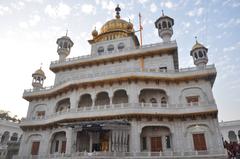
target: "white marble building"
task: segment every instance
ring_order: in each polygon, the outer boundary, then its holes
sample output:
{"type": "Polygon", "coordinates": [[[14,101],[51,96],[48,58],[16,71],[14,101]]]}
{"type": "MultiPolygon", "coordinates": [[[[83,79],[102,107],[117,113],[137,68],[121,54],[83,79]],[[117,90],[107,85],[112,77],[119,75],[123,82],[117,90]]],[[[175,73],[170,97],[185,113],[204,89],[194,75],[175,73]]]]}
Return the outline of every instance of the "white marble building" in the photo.
{"type": "Polygon", "coordinates": [[[120,18],[120,8],[116,7],[116,19],[110,20],[103,25],[100,31],[94,30],[92,33],[93,37],[89,42],[92,48],[90,55],[71,58],[67,58],[74,43],[67,35],[57,39],[59,60],[51,62],[50,68],[55,74],[55,81],[53,86],[43,87],[45,76],[44,72],[40,69],[33,73],[33,89],[25,90],[23,96],[29,103],[27,118],[20,124],[24,132],[19,155],[14,158],[29,158],[33,155],[37,158],[92,158],[130,158],[187,158],[226,158],[217,117],[218,111],[213,95],[212,89],[217,73],[214,65],[207,65],[208,59],[208,49],[196,41],[190,53],[196,67],[179,69],[178,56],[178,47],[176,41],[172,40],[174,20],[168,16],[162,15],[155,23],[155,27],[163,41],[158,43],[145,45],[140,44],[134,30],[133,24],[120,18]]]}
{"type": "Polygon", "coordinates": [[[20,128],[18,123],[12,122],[5,120],[0,119],[0,159],[4,159],[8,158],[13,155],[11,153],[17,154],[16,150],[17,151],[18,151],[20,140],[23,132],[22,131],[20,128]],[[13,144],[18,146],[15,146],[15,148],[18,148],[13,151],[8,151],[9,149],[9,145],[14,145],[13,144]]]}
{"type": "Polygon", "coordinates": [[[240,120],[236,120],[232,121],[227,121],[223,122],[223,121],[219,123],[220,127],[220,128],[222,135],[223,140],[229,142],[227,143],[233,142],[240,143],[240,120]]]}

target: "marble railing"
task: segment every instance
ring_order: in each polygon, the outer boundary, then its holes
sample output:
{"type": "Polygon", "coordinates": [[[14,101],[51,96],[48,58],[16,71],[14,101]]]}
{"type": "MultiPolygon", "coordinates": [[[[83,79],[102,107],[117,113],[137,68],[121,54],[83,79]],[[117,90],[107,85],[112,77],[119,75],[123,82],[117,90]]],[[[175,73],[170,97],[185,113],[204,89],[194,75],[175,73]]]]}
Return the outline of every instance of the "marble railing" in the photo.
{"type": "Polygon", "coordinates": [[[30,125],[45,124],[65,119],[78,118],[88,118],[97,116],[99,117],[109,115],[113,116],[116,115],[121,116],[119,115],[137,114],[135,113],[142,114],[165,114],[176,115],[192,113],[203,112],[213,111],[217,110],[217,106],[214,102],[206,103],[207,102],[202,103],[198,102],[199,103],[183,104],[171,104],[149,103],[131,103],[115,104],[109,105],[93,106],[76,108],[72,108],[50,114],[45,116],[37,117],[33,117],[22,119],[22,121],[20,125],[30,125]]]}
{"type": "Polygon", "coordinates": [[[71,81],[82,80],[90,81],[91,79],[102,78],[106,78],[114,76],[122,76],[127,75],[130,73],[132,76],[135,72],[136,75],[152,75],[156,76],[169,77],[185,75],[188,73],[190,74],[194,73],[203,72],[201,71],[215,70],[215,66],[213,65],[208,65],[204,67],[194,67],[184,68],[176,70],[168,70],[152,69],[148,69],[146,68],[142,70],[142,69],[138,67],[136,68],[122,68],[111,70],[107,70],[100,72],[84,74],[79,74],[76,76],[74,76],[69,79],[69,78],[64,81],[64,80],[57,84],[53,86],[46,87],[35,89],[28,89],[24,90],[24,92],[23,96],[28,95],[32,95],[28,93],[37,92],[44,92],[58,87],[64,84],[65,83],[71,83],[71,81]]]}
{"type": "Polygon", "coordinates": [[[172,151],[160,152],[90,152],[92,153],[84,152],[79,152],[68,154],[53,154],[49,155],[29,156],[14,156],[13,159],[47,159],[45,158],[52,159],[80,159],[85,158],[83,159],[92,158],[109,158],[113,159],[126,158],[137,159],[142,158],[146,159],[159,158],[169,159],[176,158],[180,159],[191,158],[201,158],[212,159],[216,158],[221,159],[225,159],[227,155],[226,151],[224,150],[205,150],[207,151],[202,151],[176,152],[172,151]]]}
{"type": "Polygon", "coordinates": [[[177,45],[175,39],[174,41],[166,42],[157,43],[144,45],[138,47],[132,48],[125,48],[122,50],[117,50],[117,49],[113,51],[109,52],[104,52],[99,55],[99,54],[90,55],[86,55],[70,58],[68,58],[62,61],[58,60],[54,61],[51,62],[51,66],[49,67],[53,67],[59,64],[63,64],[70,63],[77,61],[92,59],[99,58],[97,57],[102,58],[107,57],[107,56],[116,54],[118,55],[122,55],[127,54],[132,51],[137,50],[142,50],[150,48],[159,47],[169,47],[177,45]]]}

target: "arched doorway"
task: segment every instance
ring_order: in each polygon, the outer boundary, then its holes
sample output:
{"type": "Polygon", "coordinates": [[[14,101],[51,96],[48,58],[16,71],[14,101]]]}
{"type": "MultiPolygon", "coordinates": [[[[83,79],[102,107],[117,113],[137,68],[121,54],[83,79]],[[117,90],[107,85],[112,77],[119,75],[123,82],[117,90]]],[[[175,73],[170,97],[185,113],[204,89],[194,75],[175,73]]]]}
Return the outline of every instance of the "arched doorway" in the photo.
{"type": "Polygon", "coordinates": [[[167,103],[167,95],[165,91],[161,89],[142,89],[140,92],[139,98],[139,102],[141,103],[145,102],[143,103],[150,103],[154,105],[160,105],[164,107],[166,107],[167,103]]]}
{"type": "Polygon", "coordinates": [[[143,128],[141,134],[141,151],[156,152],[165,151],[169,149],[172,149],[172,140],[171,133],[169,128],[164,126],[147,126],[143,128]]]}
{"type": "Polygon", "coordinates": [[[61,100],[56,104],[56,112],[60,112],[65,111],[68,109],[70,109],[70,98],[66,98],[61,100]]]}
{"type": "Polygon", "coordinates": [[[79,109],[81,107],[88,107],[92,106],[92,99],[90,94],[85,94],[81,96],[79,101],[78,105],[79,109]]]}
{"type": "Polygon", "coordinates": [[[57,132],[52,135],[51,144],[51,148],[50,152],[51,154],[58,153],[65,153],[66,151],[66,141],[67,143],[66,137],[66,133],[63,131],[59,132],[57,132]]]}
{"type": "Polygon", "coordinates": [[[110,100],[109,96],[107,92],[100,92],[99,94],[98,92],[95,102],[95,106],[108,105],[110,105],[110,100]]]}
{"type": "Polygon", "coordinates": [[[126,91],[124,90],[118,90],[114,92],[113,98],[113,102],[111,103],[116,104],[128,103],[128,96],[126,91]]]}

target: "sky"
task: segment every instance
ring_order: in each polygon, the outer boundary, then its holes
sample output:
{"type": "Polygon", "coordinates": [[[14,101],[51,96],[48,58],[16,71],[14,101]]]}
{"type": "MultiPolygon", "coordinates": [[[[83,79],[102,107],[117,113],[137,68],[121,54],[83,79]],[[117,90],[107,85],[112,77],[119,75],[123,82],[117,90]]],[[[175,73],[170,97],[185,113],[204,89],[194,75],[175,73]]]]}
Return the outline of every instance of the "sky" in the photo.
{"type": "Polygon", "coordinates": [[[95,26],[98,31],[103,24],[115,16],[115,8],[118,3],[121,9],[121,18],[126,20],[130,19],[133,23],[136,30],[138,29],[138,13],[141,12],[143,29],[143,45],[162,42],[153,23],[161,16],[161,9],[167,15],[173,18],[175,22],[173,27],[174,33],[172,39],[177,41],[180,68],[190,67],[194,66],[193,61],[190,55],[190,51],[195,42],[195,36],[197,36],[199,42],[205,45],[208,49],[209,64],[215,64],[218,72],[213,89],[214,96],[219,110],[219,121],[240,120],[240,51],[240,0],[112,0],[70,0],[66,1],[60,0],[0,0],[0,54],[1,58],[0,67],[0,110],[10,111],[12,115],[18,115],[18,117],[25,117],[28,109],[28,102],[23,99],[22,96],[24,89],[32,88],[31,84],[32,80],[32,73],[41,66],[47,77],[43,86],[49,86],[53,85],[54,79],[54,73],[49,70],[50,62],[58,59],[56,40],[68,31],[68,35],[74,43],[74,45],[68,57],[74,57],[89,54],[91,49],[87,40],[91,39],[91,33],[95,26]]]}

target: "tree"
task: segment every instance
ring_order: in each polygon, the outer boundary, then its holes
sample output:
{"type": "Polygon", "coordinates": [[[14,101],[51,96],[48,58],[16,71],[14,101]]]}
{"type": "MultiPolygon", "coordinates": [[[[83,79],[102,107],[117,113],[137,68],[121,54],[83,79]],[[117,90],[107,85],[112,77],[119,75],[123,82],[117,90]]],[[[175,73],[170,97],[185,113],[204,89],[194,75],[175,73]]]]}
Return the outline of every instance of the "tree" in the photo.
{"type": "Polygon", "coordinates": [[[14,122],[18,122],[19,124],[20,121],[17,116],[18,115],[14,115],[13,117],[10,116],[10,112],[8,111],[0,110],[0,119],[14,122]]]}

